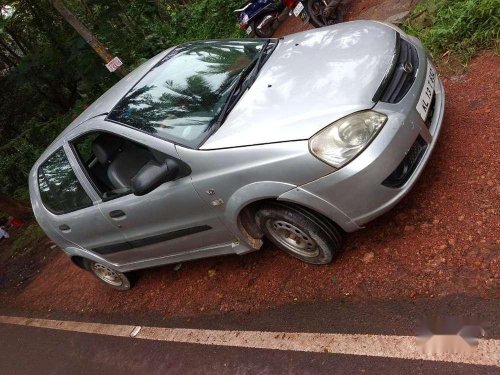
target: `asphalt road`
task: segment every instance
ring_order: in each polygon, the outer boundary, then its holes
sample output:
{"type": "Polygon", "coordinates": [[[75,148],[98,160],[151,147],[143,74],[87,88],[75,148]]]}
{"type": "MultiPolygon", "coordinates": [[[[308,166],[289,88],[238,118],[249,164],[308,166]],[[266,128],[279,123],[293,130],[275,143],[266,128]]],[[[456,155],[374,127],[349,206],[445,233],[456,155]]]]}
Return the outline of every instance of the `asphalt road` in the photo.
{"type": "MultiPolygon", "coordinates": [[[[244,374],[248,373],[279,374],[285,373],[306,374],[340,373],[344,374],[377,373],[387,373],[494,374],[500,371],[497,367],[417,360],[325,353],[194,344],[136,339],[4,324],[0,324],[0,342],[4,343],[0,356],[1,374],[97,374],[101,373],[194,374],[244,374]]],[[[416,321],[424,315],[434,314],[462,316],[466,321],[482,321],[489,339],[498,338],[498,303],[464,296],[457,296],[443,300],[410,302],[393,301],[350,304],[333,301],[314,304],[287,306],[254,314],[230,314],[211,317],[176,320],[163,320],[152,317],[124,317],[108,319],[104,316],[95,317],[94,322],[149,325],[168,327],[201,328],[216,330],[251,330],[297,332],[357,333],[380,335],[414,335],[416,321]]],[[[78,316],[65,316],[66,320],[77,320],[78,316]]],[[[65,318],[60,313],[58,319],[65,318]]]]}
{"type": "Polygon", "coordinates": [[[120,374],[280,374],[288,373],[299,374],[322,374],[326,373],[349,374],[372,373],[396,374],[407,373],[474,374],[494,374],[497,368],[438,362],[432,362],[317,353],[294,352],[241,348],[136,340],[104,336],[47,330],[40,328],[34,328],[0,325],[0,336],[3,342],[10,343],[0,351],[1,372],[5,374],[120,374]]]}
{"type": "Polygon", "coordinates": [[[356,334],[415,335],[418,324],[427,317],[461,317],[467,322],[481,325],[486,330],[488,338],[500,339],[500,301],[496,299],[485,299],[464,294],[460,294],[439,298],[434,298],[409,300],[405,298],[388,300],[366,299],[355,302],[350,300],[336,299],[325,301],[295,303],[254,312],[232,312],[223,314],[207,315],[200,314],[186,317],[171,317],[146,308],[138,312],[126,312],[118,310],[112,314],[100,313],[90,315],[86,312],[75,313],[70,310],[44,311],[32,311],[28,309],[12,308],[0,305],[0,315],[20,316],[37,318],[120,324],[223,330],[250,330],[298,332],[347,333],[356,334]]]}

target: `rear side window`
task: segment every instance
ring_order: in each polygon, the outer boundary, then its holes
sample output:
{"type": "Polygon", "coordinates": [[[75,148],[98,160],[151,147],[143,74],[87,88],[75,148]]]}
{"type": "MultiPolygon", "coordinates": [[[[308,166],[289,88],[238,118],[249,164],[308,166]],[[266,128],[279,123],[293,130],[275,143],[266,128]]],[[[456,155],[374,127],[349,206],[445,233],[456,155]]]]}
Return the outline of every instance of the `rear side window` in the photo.
{"type": "Polygon", "coordinates": [[[39,189],[43,204],[52,212],[56,214],[62,214],[74,211],[83,208],[91,206],[92,202],[82,187],[69,163],[64,150],[61,148],[46,161],[42,165],[39,169],[38,174],[39,189]]]}

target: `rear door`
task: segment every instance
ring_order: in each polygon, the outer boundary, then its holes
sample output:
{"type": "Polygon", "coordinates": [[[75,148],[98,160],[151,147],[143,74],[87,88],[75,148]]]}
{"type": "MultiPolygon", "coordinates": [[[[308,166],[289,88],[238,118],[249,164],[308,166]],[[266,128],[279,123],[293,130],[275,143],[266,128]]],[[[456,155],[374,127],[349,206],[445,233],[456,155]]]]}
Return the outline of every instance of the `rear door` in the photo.
{"type": "Polygon", "coordinates": [[[66,145],[56,151],[42,163],[38,170],[38,190],[41,201],[46,211],[45,218],[61,237],[77,246],[97,253],[99,248],[112,246],[114,244],[123,242],[124,238],[123,234],[104,217],[99,209],[97,197],[90,190],[86,189],[79,177],[78,165],[72,165],[68,156],[68,149],[66,145]]]}

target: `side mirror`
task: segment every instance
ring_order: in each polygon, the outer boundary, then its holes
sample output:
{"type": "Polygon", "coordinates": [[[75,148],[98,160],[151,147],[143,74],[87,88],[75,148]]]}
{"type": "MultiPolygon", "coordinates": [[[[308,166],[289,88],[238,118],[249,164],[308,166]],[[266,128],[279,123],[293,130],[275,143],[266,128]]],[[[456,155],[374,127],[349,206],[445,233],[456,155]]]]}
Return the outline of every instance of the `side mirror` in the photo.
{"type": "Polygon", "coordinates": [[[143,166],[135,176],[131,179],[131,188],[134,195],[141,196],[149,193],[157,188],[162,184],[168,181],[174,180],[179,171],[179,167],[178,162],[172,159],[167,159],[162,165],[154,162],[150,162],[143,166]]]}

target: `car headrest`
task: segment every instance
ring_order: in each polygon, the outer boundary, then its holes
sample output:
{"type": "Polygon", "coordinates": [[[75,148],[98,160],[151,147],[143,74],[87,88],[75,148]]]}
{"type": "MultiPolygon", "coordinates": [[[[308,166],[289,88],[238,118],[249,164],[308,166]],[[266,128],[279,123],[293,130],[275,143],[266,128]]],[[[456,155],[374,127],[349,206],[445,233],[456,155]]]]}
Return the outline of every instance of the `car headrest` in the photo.
{"type": "Polygon", "coordinates": [[[122,141],[118,138],[108,134],[101,134],[93,141],[92,146],[92,151],[93,153],[101,164],[105,164],[113,159],[119,151],[122,141]]]}

